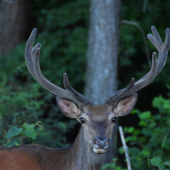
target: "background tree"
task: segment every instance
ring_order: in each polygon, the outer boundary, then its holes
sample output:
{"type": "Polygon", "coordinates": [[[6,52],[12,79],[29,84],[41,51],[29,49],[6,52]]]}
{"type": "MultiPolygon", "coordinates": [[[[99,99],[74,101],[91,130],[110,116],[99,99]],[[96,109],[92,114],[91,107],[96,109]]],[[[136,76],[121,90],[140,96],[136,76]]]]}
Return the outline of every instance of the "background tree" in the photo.
{"type": "MultiPolygon", "coordinates": [[[[90,5],[90,26],[89,30],[88,49],[87,69],[86,78],[85,96],[90,99],[93,104],[104,104],[107,97],[117,90],[117,76],[118,52],[119,32],[120,2],[120,0],[112,0],[108,1],[98,0],[91,0],[90,5]]],[[[113,133],[114,133],[113,137],[114,143],[112,140],[110,147],[106,156],[106,162],[112,162],[113,157],[116,157],[117,147],[116,141],[117,125],[116,125],[113,133]]]]}
{"type": "Polygon", "coordinates": [[[28,10],[29,12],[29,7],[30,1],[28,0],[5,0],[7,1],[1,0],[0,3],[0,38],[0,54],[4,54],[10,51],[20,43],[24,40],[25,40],[28,35],[28,31],[27,28],[29,23],[30,23],[29,19],[29,15],[28,10]]]}

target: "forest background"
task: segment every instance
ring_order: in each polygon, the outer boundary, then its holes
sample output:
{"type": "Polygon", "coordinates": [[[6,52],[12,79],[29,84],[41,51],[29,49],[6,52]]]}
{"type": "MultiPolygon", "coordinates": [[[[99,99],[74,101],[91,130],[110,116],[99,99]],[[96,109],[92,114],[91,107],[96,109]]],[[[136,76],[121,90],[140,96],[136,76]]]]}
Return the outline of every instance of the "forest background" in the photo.
{"type": "MultiPolygon", "coordinates": [[[[43,0],[34,0],[27,4],[27,12],[28,18],[22,24],[25,31],[23,40],[13,48],[8,44],[0,48],[0,131],[0,147],[7,143],[6,134],[12,125],[20,128],[24,122],[30,124],[41,120],[44,130],[37,129],[37,139],[21,138],[21,144],[35,143],[50,147],[66,147],[73,143],[76,136],[79,130],[79,124],[74,120],[67,119],[60,111],[56,103],[55,96],[40,86],[31,76],[26,67],[24,56],[25,43],[31,31],[34,27],[38,28],[38,34],[35,42],[41,42],[42,46],[40,61],[43,74],[55,84],[63,88],[62,80],[62,76],[65,71],[69,76],[70,83],[79,93],[84,93],[84,89],[86,78],[86,61],[89,21],[89,0],[49,0],[48,2],[43,0]]],[[[167,62],[162,72],[156,78],[152,84],[139,92],[139,98],[135,108],[130,115],[119,119],[119,124],[124,127],[127,142],[130,154],[132,166],[135,170],[143,170],[150,169],[149,159],[159,155],[163,161],[170,161],[170,92],[170,80],[169,76],[170,72],[170,59],[169,56],[167,62]]],[[[166,0],[122,0],[121,9],[119,52],[118,73],[118,88],[120,89],[126,86],[132,77],[139,79],[149,71],[149,59],[147,58],[146,47],[143,40],[146,35],[151,32],[151,26],[155,25],[164,42],[165,33],[165,29],[170,26],[169,10],[170,8],[170,1],[166,0]],[[133,25],[125,24],[124,20],[134,22],[143,29],[144,37],[141,33],[141,29],[133,25]]],[[[123,153],[120,140],[118,139],[119,149],[119,153],[117,164],[121,166],[125,166],[123,153]]],[[[149,57],[155,49],[151,43],[147,39],[149,57]]],[[[1,28],[5,29],[5,25],[0,25],[1,28]]],[[[2,35],[0,41],[3,43],[2,35]]],[[[16,35],[11,35],[11,39],[16,35]]]]}

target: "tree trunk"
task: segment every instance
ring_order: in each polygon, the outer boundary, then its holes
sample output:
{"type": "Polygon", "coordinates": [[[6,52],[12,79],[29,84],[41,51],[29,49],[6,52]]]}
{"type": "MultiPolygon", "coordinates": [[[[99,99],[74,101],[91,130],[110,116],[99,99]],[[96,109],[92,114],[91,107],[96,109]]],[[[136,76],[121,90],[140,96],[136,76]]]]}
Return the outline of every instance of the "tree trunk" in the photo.
{"type": "MultiPolygon", "coordinates": [[[[88,97],[93,104],[102,104],[106,101],[104,100],[115,91],[117,90],[117,64],[118,52],[119,30],[119,26],[120,0],[91,0],[90,13],[90,23],[89,36],[88,49],[87,74],[85,92],[86,97],[88,97]]],[[[117,144],[116,140],[117,126],[114,130],[113,141],[115,141],[113,145],[111,145],[106,157],[106,161],[107,163],[111,162],[113,158],[117,156],[117,144]]]]}
{"type": "Polygon", "coordinates": [[[28,16],[29,6],[30,0],[4,0],[0,0],[0,54],[4,54],[8,52],[13,49],[17,45],[24,40],[26,35],[24,34],[27,32],[28,20],[28,16]]]}

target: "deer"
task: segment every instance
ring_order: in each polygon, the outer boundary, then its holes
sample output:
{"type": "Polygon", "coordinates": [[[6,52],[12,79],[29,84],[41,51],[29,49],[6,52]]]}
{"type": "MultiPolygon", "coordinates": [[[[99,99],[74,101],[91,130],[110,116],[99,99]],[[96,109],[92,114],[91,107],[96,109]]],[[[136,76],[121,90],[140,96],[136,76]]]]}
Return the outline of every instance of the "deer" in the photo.
{"type": "Polygon", "coordinates": [[[75,141],[71,147],[62,149],[57,149],[45,147],[37,144],[33,144],[10,147],[11,148],[0,148],[0,170],[100,170],[103,164],[105,155],[110,143],[112,131],[115,125],[117,118],[129,114],[136,104],[138,96],[136,92],[150,84],[163,68],[166,62],[170,45],[170,29],[166,28],[166,33],[165,42],[163,43],[155,27],[151,26],[152,34],[148,34],[147,37],[159,52],[158,59],[156,51],[152,53],[152,65],[149,72],[136,82],[135,83],[135,78],[132,78],[128,86],[111,94],[105,101],[104,105],[92,105],[90,101],[84,96],[76,91],[70,84],[66,73],[63,74],[63,82],[65,89],[59,87],[50,82],[41,72],[39,61],[39,59],[41,44],[37,43],[33,48],[34,39],[38,30],[34,28],[26,44],[25,53],[25,58],[28,69],[33,78],[38,82],[46,89],[58,97],[56,99],[58,105],[65,116],[76,119],[81,124],[81,128],[75,141]]]}

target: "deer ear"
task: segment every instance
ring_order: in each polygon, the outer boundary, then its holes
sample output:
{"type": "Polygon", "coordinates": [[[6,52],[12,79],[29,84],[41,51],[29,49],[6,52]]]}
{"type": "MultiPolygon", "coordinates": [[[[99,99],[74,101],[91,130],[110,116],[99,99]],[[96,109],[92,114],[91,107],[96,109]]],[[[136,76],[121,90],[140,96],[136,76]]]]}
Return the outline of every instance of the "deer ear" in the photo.
{"type": "Polygon", "coordinates": [[[119,101],[119,102],[114,110],[114,113],[118,116],[124,116],[130,113],[133,108],[135,105],[137,101],[138,96],[135,92],[132,96],[125,98],[119,101]]]}
{"type": "Polygon", "coordinates": [[[77,118],[77,117],[80,113],[80,109],[71,101],[61,98],[62,97],[58,97],[56,98],[57,102],[57,103],[64,115],[70,118],[77,118]]]}

